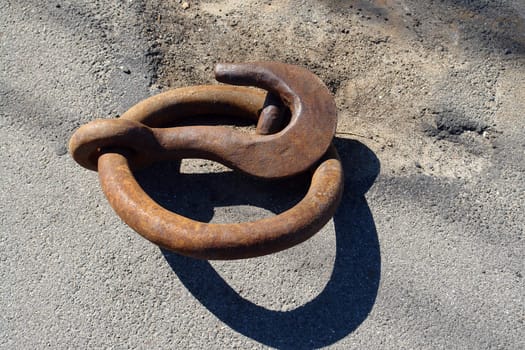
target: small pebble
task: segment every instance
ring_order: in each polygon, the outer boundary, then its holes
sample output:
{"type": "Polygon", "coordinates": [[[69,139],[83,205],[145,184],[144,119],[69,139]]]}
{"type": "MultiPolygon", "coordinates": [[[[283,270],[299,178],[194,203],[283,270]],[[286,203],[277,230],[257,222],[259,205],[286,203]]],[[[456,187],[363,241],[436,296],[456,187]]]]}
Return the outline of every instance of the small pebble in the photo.
{"type": "Polygon", "coordinates": [[[55,147],[55,154],[58,156],[62,156],[66,154],[67,154],[68,151],[66,146],[64,145],[59,145],[55,147]]]}
{"type": "Polygon", "coordinates": [[[182,5],[181,5],[184,10],[188,9],[190,7],[189,3],[185,1],[186,2],[182,2],[182,5]]]}
{"type": "Polygon", "coordinates": [[[129,68],[124,66],[120,66],[120,68],[119,66],[120,70],[126,74],[130,74],[131,72],[129,68]]]}

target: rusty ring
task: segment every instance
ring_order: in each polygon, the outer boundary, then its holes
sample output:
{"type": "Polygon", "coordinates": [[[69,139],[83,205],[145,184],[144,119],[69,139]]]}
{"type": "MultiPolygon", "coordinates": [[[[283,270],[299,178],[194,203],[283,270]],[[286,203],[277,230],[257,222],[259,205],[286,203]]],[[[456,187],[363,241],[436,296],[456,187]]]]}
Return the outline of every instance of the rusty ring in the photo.
{"type": "MultiPolygon", "coordinates": [[[[188,256],[205,259],[238,259],[265,255],[289,248],[306,240],[320,230],[333,215],[340,201],[343,187],[343,170],[335,147],[331,145],[326,153],[314,168],[310,187],[306,195],[297,205],[278,215],[252,222],[225,224],[212,224],[195,221],[167,210],[151,199],[143,190],[134,178],[129,161],[130,153],[106,153],[99,155],[97,167],[101,186],[110,204],[123,221],[146,239],[164,248],[188,256]]],[[[160,111],[171,110],[173,106],[186,106],[186,99],[180,96],[191,95],[191,105],[202,106],[213,96],[214,101],[237,117],[256,120],[264,99],[264,94],[259,90],[251,88],[222,86],[212,86],[175,89],[155,96],[142,102],[125,113],[121,118],[149,126],[161,127],[170,121],[170,116],[165,113],[152,113],[148,105],[163,106],[160,111]]],[[[188,109],[182,114],[190,118],[196,111],[188,109]]],[[[222,112],[222,108],[215,105],[215,112],[222,112]]]]}
{"type": "MultiPolygon", "coordinates": [[[[279,251],[300,243],[315,234],[333,215],[340,201],[343,187],[343,170],[337,153],[330,141],[334,134],[336,118],[334,102],[324,84],[314,75],[299,67],[269,62],[237,65],[219,65],[216,69],[217,80],[243,85],[255,85],[275,94],[292,112],[290,124],[277,134],[263,135],[240,134],[223,127],[198,126],[163,128],[167,123],[177,123],[184,117],[223,115],[261,120],[259,113],[264,106],[265,95],[261,90],[245,87],[219,86],[203,86],[177,89],[148,98],[131,108],[120,119],[94,121],[78,129],[70,140],[70,151],[76,161],[87,168],[98,171],[102,188],[112,207],[126,223],[145,238],[160,246],[187,256],[208,259],[232,259],[254,257],[279,251]],[[169,211],[153,201],[142,189],[133,176],[132,169],[157,161],[184,158],[202,158],[214,160],[257,177],[268,178],[281,178],[291,176],[309,168],[313,170],[311,185],[306,195],[297,205],[278,215],[253,222],[226,224],[213,224],[198,222],[169,211]]],[[[275,125],[276,109],[272,108],[262,129],[271,130],[275,125]]]]}
{"type": "Polygon", "coordinates": [[[103,190],[111,205],[122,220],[145,238],[160,246],[184,255],[204,259],[235,259],[259,256],[286,249],[304,241],[320,230],[333,215],[340,201],[343,185],[343,172],[335,147],[332,145],[313,173],[310,187],[306,195],[297,205],[278,215],[251,222],[224,224],[212,224],[195,221],[167,210],[151,199],[143,190],[134,178],[126,157],[118,153],[107,153],[100,156],[98,162],[99,179],[103,190]]]}

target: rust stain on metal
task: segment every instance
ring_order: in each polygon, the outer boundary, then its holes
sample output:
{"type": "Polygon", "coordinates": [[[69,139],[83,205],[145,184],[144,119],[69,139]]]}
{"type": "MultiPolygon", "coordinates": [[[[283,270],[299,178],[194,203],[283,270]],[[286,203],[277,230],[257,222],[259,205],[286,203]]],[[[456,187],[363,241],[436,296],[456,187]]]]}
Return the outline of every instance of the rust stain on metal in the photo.
{"type": "Polygon", "coordinates": [[[112,207],[125,222],[144,237],[163,247],[188,256],[207,259],[231,259],[252,257],[267,254],[291,247],[311,237],[332,217],[340,200],[343,184],[343,172],[337,153],[331,143],[337,123],[335,103],[326,86],[314,75],[304,68],[275,62],[258,62],[241,64],[218,64],[215,70],[216,79],[223,83],[258,87],[222,85],[188,87],[165,92],[142,101],[126,112],[121,118],[112,120],[96,120],[81,127],[74,133],[70,141],[70,153],[79,164],[91,170],[98,170],[101,185],[112,207]],[[312,169],[312,181],[306,197],[292,208],[278,215],[258,221],[233,224],[210,224],[195,221],[166,210],[153,201],[136,182],[131,169],[148,165],[154,162],[183,158],[203,158],[217,161],[253,176],[269,179],[288,177],[312,169]],[[191,117],[206,117],[213,118],[218,116],[247,118],[257,121],[257,132],[252,135],[221,126],[187,126],[163,127],[191,117]]]}

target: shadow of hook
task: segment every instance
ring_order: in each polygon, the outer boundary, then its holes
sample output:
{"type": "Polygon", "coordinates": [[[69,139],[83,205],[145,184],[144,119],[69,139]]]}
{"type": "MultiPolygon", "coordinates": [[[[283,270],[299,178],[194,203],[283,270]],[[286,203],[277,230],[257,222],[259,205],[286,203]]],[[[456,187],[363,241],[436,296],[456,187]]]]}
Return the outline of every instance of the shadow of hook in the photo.
{"type": "Polygon", "coordinates": [[[374,153],[364,145],[356,141],[336,138],[335,143],[341,156],[345,172],[345,191],[342,202],[334,218],[336,237],[336,256],[331,277],[322,292],[311,301],[293,310],[287,311],[273,311],[257,305],[243,298],[222,279],[209,262],[185,257],[168,251],[162,251],[168,263],[184,285],[210,312],[234,330],[263,344],[282,349],[306,349],[317,348],[332,344],[350,334],[366,319],[374,304],[379,286],[381,268],[379,243],[373,217],[364,196],[375,180],[379,172],[380,164],[374,153]]]}

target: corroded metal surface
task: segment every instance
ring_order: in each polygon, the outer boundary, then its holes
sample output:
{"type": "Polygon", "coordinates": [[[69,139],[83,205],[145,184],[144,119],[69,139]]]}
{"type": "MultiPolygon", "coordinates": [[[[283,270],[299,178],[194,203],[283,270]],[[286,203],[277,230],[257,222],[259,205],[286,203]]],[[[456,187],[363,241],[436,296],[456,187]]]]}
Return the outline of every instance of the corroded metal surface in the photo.
{"type": "Polygon", "coordinates": [[[83,126],[71,137],[70,149],[73,156],[80,164],[92,170],[96,170],[96,160],[101,149],[111,147],[125,147],[133,150],[139,164],[168,159],[191,157],[212,159],[257,177],[266,178],[280,178],[294,175],[306,170],[326,152],[335,133],[336,121],[336,108],[333,99],[325,85],[314,75],[303,68],[286,64],[284,63],[218,64],[215,70],[217,80],[227,83],[260,87],[278,96],[291,112],[290,122],[282,131],[270,135],[248,134],[220,126],[200,126],[165,128],[154,128],[167,124],[163,122],[176,123],[177,119],[199,115],[248,115],[257,116],[265,96],[247,89],[224,86],[205,86],[174,90],[145,100],[133,107],[117,120],[97,120],[83,126]]]}
{"type": "Polygon", "coordinates": [[[262,255],[285,249],[304,241],[317,232],[333,215],[339,203],[343,183],[341,165],[334,150],[330,150],[314,172],[311,185],[305,197],[294,207],[278,215],[252,222],[225,224],[212,224],[195,221],[167,210],[152,200],[141,188],[131,173],[126,157],[117,153],[106,153],[99,158],[99,176],[102,187],[110,203],[117,213],[130,227],[155,244],[188,256],[209,259],[229,259],[244,258],[262,255]]]}
{"type": "Polygon", "coordinates": [[[315,75],[300,67],[270,62],[240,64],[219,64],[215,71],[217,80],[230,84],[255,86],[265,90],[248,87],[219,85],[189,87],[169,91],[147,99],[134,106],[119,119],[94,121],[79,128],[70,139],[70,151],[76,162],[89,169],[98,170],[102,188],[113,208],[125,222],[144,237],[161,246],[188,256],[209,259],[231,259],[258,256],[288,248],[307,239],[316,232],[332,217],[340,199],[343,183],[342,168],[335,149],[331,144],[336,124],[336,109],[333,99],[325,86],[315,75]],[[194,221],[164,209],[145,194],[133,176],[131,169],[158,161],[183,158],[203,158],[217,161],[256,177],[271,179],[289,177],[312,168],[313,174],[310,188],[305,198],[292,208],[278,215],[258,221],[232,224],[210,224],[194,221]],[[250,134],[222,126],[175,126],[185,119],[197,117],[213,118],[218,116],[248,118],[258,122],[256,133],[250,134]]]}

